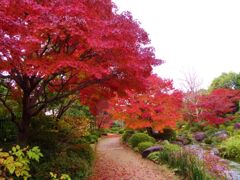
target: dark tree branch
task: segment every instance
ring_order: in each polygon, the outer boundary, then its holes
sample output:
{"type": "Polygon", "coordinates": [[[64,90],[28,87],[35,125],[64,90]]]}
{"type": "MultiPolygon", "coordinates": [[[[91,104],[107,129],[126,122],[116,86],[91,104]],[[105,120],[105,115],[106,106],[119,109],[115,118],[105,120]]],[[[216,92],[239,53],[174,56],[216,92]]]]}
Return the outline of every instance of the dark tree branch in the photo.
{"type": "Polygon", "coordinates": [[[56,117],[57,117],[59,120],[62,116],[71,106],[77,99],[75,98],[70,100],[66,103],[67,104],[62,103],[58,111],[58,113],[56,117]]]}
{"type": "Polygon", "coordinates": [[[11,121],[17,125],[18,127],[19,125],[16,121],[16,117],[13,111],[9,105],[7,105],[6,101],[0,97],[0,101],[3,105],[8,111],[11,115],[11,121]]]}

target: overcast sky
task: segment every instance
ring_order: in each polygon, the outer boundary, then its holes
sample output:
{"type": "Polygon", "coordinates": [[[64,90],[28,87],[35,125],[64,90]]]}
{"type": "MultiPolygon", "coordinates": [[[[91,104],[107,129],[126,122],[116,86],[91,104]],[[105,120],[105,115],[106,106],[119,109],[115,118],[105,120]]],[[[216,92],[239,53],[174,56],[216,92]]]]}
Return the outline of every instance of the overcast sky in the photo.
{"type": "Polygon", "coordinates": [[[206,88],[209,86],[212,80],[223,72],[230,72],[228,71],[240,72],[240,0],[114,0],[115,4],[119,7],[120,11],[130,11],[135,19],[140,21],[142,26],[149,34],[152,44],[155,48],[157,57],[166,61],[167,62],[154,70],[162,77],[173,79],[176,87],[179,87],[184,76],[184,73],[188,73],[194,70],[198,75],[199,79],[203,80],[202,87],[206,88]]]}

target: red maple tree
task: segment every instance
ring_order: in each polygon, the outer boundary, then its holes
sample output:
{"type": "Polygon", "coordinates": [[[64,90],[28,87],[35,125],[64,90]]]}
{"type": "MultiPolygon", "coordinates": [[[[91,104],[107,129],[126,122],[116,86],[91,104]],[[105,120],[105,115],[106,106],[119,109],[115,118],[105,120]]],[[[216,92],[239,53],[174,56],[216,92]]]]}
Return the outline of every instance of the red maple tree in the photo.
{"type": "Polygon", "coordinates": [[[161,131],[165,128],[173,128],[176,126],[176,122],[182,118],[182,112],[181,114],[182,104],[182,92],[179,91],[173,88],[172,81],[166,80],[161,79],[154,75],[153,75],[147,79],[148,87],[145,93],[128,92],[128,98],[116,99],[113,103],[113,109],[109,109],[115,119],[121,119],[125,121],[127,127],[135,129],[147,128],[151,128],[157,131],[161,131]]]}
{"type": "Polygon", "coordinates": [[[200,96],[200,101],[196,107],[201,109],[200,118],[202,120],[206,120],[208,123],[213,124],[221,124],[228,120],[230,120],[233,118],[232,114],[237,111],[239,100],[240,102],[240,92],[239,90],[225,89],[215,89],[217,90],[213,90],[210,94],[200,96]]]}
{"type": "Polygon", "coordinates": [[[2,0],[0,8],[0,72],[1,86],[7,89],[0,97],[1,104],[10,112],[12,121],[15,122],[19,129],[19,138],[22,142],[28,138],[27,130],[31,121],[31,118],[40,112],[50,104],[74,94],[81,94],[82,99],[90,97],[87,94],[95,94],[94,89],[105,92],[106,98],[113,91],[124,95],[126,89],[144,90],[145,86],[144,81],[151,73],[153,65],[161,64],[161,61],[156,59],[154,55],[154,49],[148,45],[150,42],[147,34],[132,17],[130,13],[126,12],[117,15],[117,7],[109,0],[94,1],[90,0],[24,0],[20,1],[14,0],[2,0]],[[15,100],[20,104],[21,109],[21,120],[16,122],[16,115],[8,101],[9,97],[15,100]]]}

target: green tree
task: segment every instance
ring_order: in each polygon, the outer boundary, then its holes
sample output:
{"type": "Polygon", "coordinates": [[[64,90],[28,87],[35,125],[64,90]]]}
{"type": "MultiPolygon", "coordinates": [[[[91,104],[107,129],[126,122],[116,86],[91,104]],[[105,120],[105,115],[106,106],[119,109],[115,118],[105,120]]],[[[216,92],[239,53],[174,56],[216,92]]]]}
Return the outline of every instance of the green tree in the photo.
{"type": "Polygon", "coordinates": [[[209,88],[209,91],[211,91],[215,89],[221,88],[234,89],[240,89],[240,73],[230,72],[228,73],[223,73],[218,77],[213,80],[209,88]]]}

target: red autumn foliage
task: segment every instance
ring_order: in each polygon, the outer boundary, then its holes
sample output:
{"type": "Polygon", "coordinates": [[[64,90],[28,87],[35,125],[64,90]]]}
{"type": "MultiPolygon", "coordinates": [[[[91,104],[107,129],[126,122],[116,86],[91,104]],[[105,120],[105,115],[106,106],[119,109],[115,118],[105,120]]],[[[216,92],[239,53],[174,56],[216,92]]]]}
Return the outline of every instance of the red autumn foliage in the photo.
{"type": "Polygon", "coordinates": [[[96,115],[96,127],[99,129],[106,128],[110,128],[113,122],[110,114],[106,111],[103,111],[99,113],[96,115]]]}
{"type": "Polygon", "coordinates": [[[7,97],[14,98],[14,95],[19,95],[15,99],[21,104],[22,110],[22,117],[20,122],[15,121],[15,115],[14,111],[3,96],[0,97],[2,103],[12,116],[12,121],[16,122],[20,132],[24,137],[32,117],[36,115],[44,109],[50,104],[72,95],[81,93],[81,98],[94,106],[95,99],[101,100],[101,94],[107,98],[111,96],[113,91],[123,95],[127,89],[143,90],[145,87],[144,81],[151,73],[153,65],[161,64],[161,61],[156,59],[154,55],[154,49],[148,45],[150,42],[147,34],[132,17],[130,13],[126,12],[117,15],[115,5],[109,0],[93,1],[95,0],[49,0],[2,0],[0,8],[0,72],[1,84],[8,89],[7,97]]]}
{"type": "Polygon", "coordinates": [[[146,93],[140,93],[128,92],[128,99],[117,99],[113,104],[114,108],[110,110],[113,115],[116,119],[121,119],[125,121],[126,125],[130,128],[137,129],[150,127],[154,130],[161,131],[165,128],[168,127],[174,128],[177,121],[181,119],[182,115],[181,111],[182,105],[182,93],[172,87],[172,81],[166,80],[161,79],[153,75],[147,79],[148,87],[146,93]]]}
{"type": "Polygon", "coordinates": [[[200,118],[202,120],[206,120],[208,123],[213,124],[221,124],[233,118],[231,114],[232,113],[233,113],[237,110],[238,104],[240,100],[240,92],[239,90],[225,89],[217,89],[206,95],[202,95],[200,98],[200,101],[197,106],[201,109],[200,118]]]}

